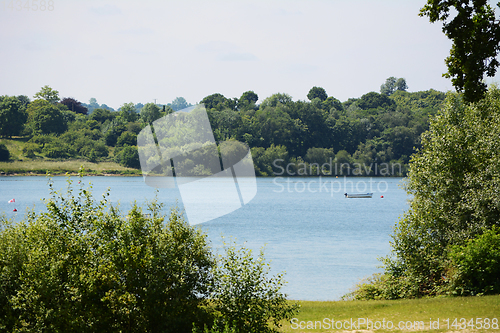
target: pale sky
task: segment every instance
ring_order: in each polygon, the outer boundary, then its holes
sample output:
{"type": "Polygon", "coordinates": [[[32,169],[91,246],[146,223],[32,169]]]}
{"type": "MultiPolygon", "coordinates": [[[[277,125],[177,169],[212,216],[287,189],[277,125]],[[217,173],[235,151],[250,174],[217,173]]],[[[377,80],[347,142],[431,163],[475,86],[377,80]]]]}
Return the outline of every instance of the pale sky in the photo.
{"type": "Polygon", "coordinates": [[[57,0],[44,2],[53,10],[33,11],[33,4],[41,5],[41,0],[27,1],[31,8],[27,11],[24,0],[22,9],[18,10],[19,1],[13,1],[14,8],[9,8],[10,0],[0,0],[0,95],[27,95],[31,98],[45,84],[59,91],[61,97],[73,97],[86,104],[91,97],[116,109],[126,102],[167,104],[180,95],[193,104],[213,93],[220,93],[229,98],[240,97],[243,92],[253,90],[259,95],[259,102],[276,92],[288,93],[295,100],[305,100],[309,89],[314,86],[324,87],[329,95],[344,101],[351,97],[358,97],[370,91],[378,91],[388,76],[405,77],[410,91],[433,89],[447,91],[453,89],[450,81],[441,76],[446,70],[444,61],[452,44],[442,33],[440,23],[432,24],[417,14],[426,0],[341,0],[193,1],[155,1],[109,0],[97,1],[57,0]]]}

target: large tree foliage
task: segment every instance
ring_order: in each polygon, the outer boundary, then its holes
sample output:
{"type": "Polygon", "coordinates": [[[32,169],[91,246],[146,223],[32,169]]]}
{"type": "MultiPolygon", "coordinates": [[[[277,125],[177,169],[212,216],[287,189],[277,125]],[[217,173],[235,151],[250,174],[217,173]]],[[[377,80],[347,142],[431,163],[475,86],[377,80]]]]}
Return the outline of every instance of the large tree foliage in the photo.
{"type": "Polygon", "coordinates": [[[60,134],[67,130],[67,122],[62,111],[51,103],[43,99],[39,99],[30,103],[27,110],[28,114],[28,124],[34,134],[44,134],[55,133],[60,134]]]}
{"type": "MultiPolygon", "coordinates": [[[[495,245],[498,240],[479,240],[482,234],[500,225],[500,198],[498,191],[500,184],[500,98],[500,90],[494,86],[480,102],[469,104],[464,102],[461,95],[450,92],[440,113],[431,123],[430,130],[422,135],[422,149],[412,157],[406,186],[408,194],[412,196],[409,209],[396,225],[392,243],[393,256],[385,259],[386,274],[376,280],[371,290],[371,296],[387,298],[416,297],[449,292],[454,293],[461,288],[490,292],[498,289],[498,276],[485,272],[497,264],[493,262],[480,268],[472,263],[482,256],[497,258],[499,252],[485,253],[485,241],[495,245]],[[480,270],[485,278],[480,285],[472,286],[471,274],[479,274],[480,270]],[[468,258],[466,252],[477,257],[473,259],[468,258]],[[456,248],[471,242],[467,248],[456,248]],[[467,286],[460,283],[461,278],[467,286]]],[[[367,291],[366,286],[359,289],[362,293],[367,291]]]]}
{"type": "Polygon", "coordinates": [[[318,98],[322,101],[325,101],[328,97],[328,96],[325,89],[321,87],[313,86],[309,91],[307,95],[307,98],[312,101],[314,98],[318,98]]]}
{"type": "Polygon", "coordinates": [[[149,123],[149,124],[153,122],[161,117],[161,113],[160,109],[156,104],[152,103],[148,103],[140,110],[140,115],[142,119],[145,123],[149,123]]]}
{"type": "Polygon", "coordinates": [[[500,24],[495,18],[495,13],[491,6],[484,0],[428,0],[426,5],[421,9],[420,16],[428,16],[430,22],[443,21],[443,32],[452,42],[451,54],[445,59],[449,71],[442,76],[452,79],[453,86],[459,91],[463,91],[466,102],[477,101],[483,97],[487,89],[486,85],[483,81],[484,74],[492,78],[495,74],[499,63],[496,57],[500,49],[500,24]]]}
{"type": "Polygon", "coordinates": [[[43,99],[52,104],[56,104],[60,100],[58,91],[53,89],[50,86],[46,85],[41,88],[41,90],[34,95],[34,99],[43,99]]]}
{"type": "Polygon", "coordinates": [[[25,107],[19,99],[15,97],[4,96],[0,96],[0,136],[8,136],[8,137],[20,135],[26,121],[27,117],[25,110],[25,107]]]}

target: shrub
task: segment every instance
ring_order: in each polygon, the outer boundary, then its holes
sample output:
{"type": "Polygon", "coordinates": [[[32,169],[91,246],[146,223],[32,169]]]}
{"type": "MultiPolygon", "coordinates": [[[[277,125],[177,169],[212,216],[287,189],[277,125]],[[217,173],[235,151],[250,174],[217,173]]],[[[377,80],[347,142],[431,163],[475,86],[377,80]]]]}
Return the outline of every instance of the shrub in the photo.
{"type": "Polygon", "coordinates": [[[467,242],[467,244],[461,246],[457,245],[452,247],[448,256],[450,260],[448,273],[449,283],[448,292],[455,295],[465,295],[496,294],[500,293],[500,229],[495,227],[485,232],[481,235],[467,242]]]}
{"type": "Polygon", "coordinates": [[[140,169],[140,163],[139,158],[138,151],[136,146],[126,146],[121,149],[116,151],[115,152],[115,162],[121,165],[126,167],[140,169]]]}
{"type": "Polygon", "coordinates": [[[279,291],[284,284],[283,275],[269,276],[269,264],[265,261],[263,251],[261,251],[258,257],[254,258],[251,250],[243,248],[238,249],[234,246],[226,246],[224,256],[220,256],[213,272],[214,280],[210,298],[221,322],[232,325],[238,333],[255,333],[278,332],[282,319],[291,319],[298,309],[299,304],[289,304],[286,300],[286,295],[279,291]]]}
{"type": "Polygon", "coordinates": [[[4,220],[0,221],[0,326],[4,331],[103,332],[190,332],[194,322],[201,326],[208,321],[204,305],[213,259],[208,247],[205,235],[185,222],[176,210],[172,211],[169,219],[164,224],[164,217],[160,215],[161,205],[154,202],[149,205],[152,218],[145,218],[140,207],[134,206],[125,218],[105,199],[95,202],[87,188],[79,187],[77,196],[71,189],[72,184],[69,180],[69,191],[63,195],[52,191],[52,198],[46,201],[47,212],[38,214],[31,212],[26,221],[10,224],[4,220]]]}
{"type": "Polygon", "coordinates": [[[27,143],[22,149],[22,154],[25,156],[29,158],[33,158],[36,156],[35,153],[41,153],[41,148],[38,144],[34,143],[27,143]]]}

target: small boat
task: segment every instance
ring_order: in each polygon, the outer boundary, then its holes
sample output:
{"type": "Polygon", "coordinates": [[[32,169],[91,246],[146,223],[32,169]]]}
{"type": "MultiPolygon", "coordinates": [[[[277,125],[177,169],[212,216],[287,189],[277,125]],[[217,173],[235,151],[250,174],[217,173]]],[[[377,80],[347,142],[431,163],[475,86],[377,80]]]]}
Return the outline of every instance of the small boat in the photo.
{"type": "Polygon", "coordinates": [[[355,193],[347,194],[349,193],[344,193],[345,198],[372,198],[373,193],[355,193]]]}

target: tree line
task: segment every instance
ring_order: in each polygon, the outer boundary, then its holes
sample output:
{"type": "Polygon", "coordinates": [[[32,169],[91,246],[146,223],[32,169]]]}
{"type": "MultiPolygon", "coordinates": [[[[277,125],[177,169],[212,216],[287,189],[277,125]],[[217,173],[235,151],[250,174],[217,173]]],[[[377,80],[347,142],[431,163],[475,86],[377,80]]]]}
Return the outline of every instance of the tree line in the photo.
{"type": "MultiPolygon", "coordinates": [[[[405,172],[411,155],[421,146],[420,134],[428,129],[429,118],[436,114],[446,94],[431,89],[419,92],[407,92],[406,81],[402,78],[389,77],[380,88],[380,92],[370,92],[358,98],[351,98],[343,102],[330,95],[321,87],[310,88],[307,101],[293,101],[290,95],[283,93],[273,94],[258,104],[259,96],[253,91],[244,92],[239,98],[228,98],[218,93],[207,96],[200,101],[206,108],[216,141],[237,140],[245,143],[251,148],[256,174],[270,177],[277,171],[272,162],[278,160],[291,165],[289,174],[310,175],[325,174],[317,166],[325,163],[343,165],[342,172],[351,175],[375,175],[374,165],[399,164],[402,176],[405,172]],[[356,170],[356,165],[373,166],[356,170]]],[[[46,85],[31,100],[26,96],[0,96],[0,137],[23,136],[28,139],[22,154],[27,158],[43,157],[57,159],[81,158],[94,162],[113,160],[122,165],[133,168],[140,168],[137,150],[137,134],[148,124],[168,114],[191,105],[182,96],[167,105],[125,103],[116,111],[103,104],[99,105],[93,98],[88,105],[69,97],[60,99],[57,91],[46,85]]]]}

